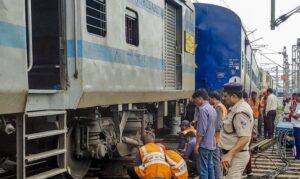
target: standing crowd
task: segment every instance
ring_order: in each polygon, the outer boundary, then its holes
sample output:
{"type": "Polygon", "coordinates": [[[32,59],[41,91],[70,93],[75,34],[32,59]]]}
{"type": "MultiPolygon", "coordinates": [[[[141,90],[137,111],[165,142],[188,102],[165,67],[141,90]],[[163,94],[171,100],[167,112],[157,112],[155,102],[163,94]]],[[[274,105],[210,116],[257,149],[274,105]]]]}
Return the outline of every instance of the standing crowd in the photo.
{"type": "Polygon", "coordinates": [[[277,106],[277,98],[273,93],[272,89],[269,89],[258,98],[256,92],[251,92],[251,96],[249,99],[247,94],[243,92],[243,86],[238,83],[229,83],[224,85],[222,98],[221,94],[215,91],[209,93],[204,89],[200,89],[194,92],[192,96],[192,100],[195,106],[195,111],[194,116],[181,122],[181,126],[180,140],[177,151],[169,150],[163,145],[155,142],[153,137],[147,133],[143,138],[144,146],[140,147],[137,156],[137,166],[128,169],[128,173],[131,178],[152,179],[186,179],[190,175],[197,174],[202,179],[226,179],[241,178],[244,172],[251,176],[251,155],[249,150],[251,142],[256,142],[258,136],[262,136],[262,123],[264,127],[263,133],[265,138],[273,138],[274,128],[274,124],[277,106]]]}

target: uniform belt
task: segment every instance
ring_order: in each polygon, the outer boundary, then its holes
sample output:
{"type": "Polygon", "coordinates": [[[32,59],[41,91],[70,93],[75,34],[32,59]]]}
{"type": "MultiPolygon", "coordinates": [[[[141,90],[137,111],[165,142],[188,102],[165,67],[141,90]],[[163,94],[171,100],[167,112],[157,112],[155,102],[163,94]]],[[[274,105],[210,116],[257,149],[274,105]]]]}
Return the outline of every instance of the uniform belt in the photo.
{"type": "MultiPolygon", "coordinates": [[[[221,150],[224,155],[228,153],[229,151],[230,150],[221,149],[221,150]]],[[[242,152],[249,151],[247,150],[242,150],[238,153],[242,152]]]]}

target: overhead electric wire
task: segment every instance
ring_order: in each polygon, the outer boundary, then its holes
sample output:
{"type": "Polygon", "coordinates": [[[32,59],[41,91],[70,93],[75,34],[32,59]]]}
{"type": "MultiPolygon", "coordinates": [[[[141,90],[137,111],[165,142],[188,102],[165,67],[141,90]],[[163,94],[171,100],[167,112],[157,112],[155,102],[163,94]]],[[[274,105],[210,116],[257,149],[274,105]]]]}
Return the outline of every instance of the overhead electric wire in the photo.
{"type": "Polygon", "coordinates": [[[283,68],[282,65],[279,64],[273,60],[262,53],[258,52],[260,55],[264,57],[268,60],[280,67],[283,68]]]}

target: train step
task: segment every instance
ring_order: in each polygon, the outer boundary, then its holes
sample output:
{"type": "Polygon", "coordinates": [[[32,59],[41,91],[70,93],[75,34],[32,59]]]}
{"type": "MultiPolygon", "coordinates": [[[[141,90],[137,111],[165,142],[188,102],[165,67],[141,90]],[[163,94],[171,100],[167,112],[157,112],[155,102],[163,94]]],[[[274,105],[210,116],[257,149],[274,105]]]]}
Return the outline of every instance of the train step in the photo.
{"type": "Polygon", "coordinates": [[[60,111],[50,110],[48,111],[39,111],[27,112],[26,114],[29,118],[34,117],[49,116],[63,115],[66,114],[66,111],[60,111]]]}
{"type": "Polygon", "coordinates": [[[18,160],[17,167],[17,179],[22,179],[26,178],[35,179],[41,179],[50,177],[66,172],[66,137],[67,133],[66,118],[66,111],[52,110],[48,110],[44,111],[32,111],[25,113],[24,117],[17,120],[17,142],[18,140],[17,153],[18,160]],[[32,176],[26,177],[28,174],[28,167],[31,163],[43,159],[45,159],[56,156],[58,159],[58,168],[51,169],[45,172],[38,173],[32,176]],[[57,143],[57,147],[53,149],[48,149],[45,151],[36,151],[40,153],[28,154],[28,140],[43,140],[53,136],[58,136],[54,139],[57,143]],[[55,123],[54,127],[49,127],[41,128],[37,127],[38,131],[31,132],[26,128],[28,122],[33,126],[41,124],[42,119],[46,122],[50,120],[55,123]]]}
{"type": "Polygon", "coordinates": [[[30,162],[42,159],[47,158],[58,155],[63,154],[67,151],[64,149],[54,149],[56,150],[52,150],[36,154],[32,154],[25,157],[25,160],[28,162],[30,162]]]}
{"type": "Polygon", "coordinates": [[[25,179],[44,179],[55,176],[61,174],[65,173],[67,170],[63,168],[55,168],[57,169],[53,169],[42,173],[39,173],[39,174],[28,177],[25,179]]]}
{"type": "Polygon", "coordinates": [[[53,136],[64,134],[67,132],[67,131],[63,129],[64,130],[54,130],[43,132],[29,134],[25,135],[25,138],[28,140],[32,140],[42,138],[53,136]]]}

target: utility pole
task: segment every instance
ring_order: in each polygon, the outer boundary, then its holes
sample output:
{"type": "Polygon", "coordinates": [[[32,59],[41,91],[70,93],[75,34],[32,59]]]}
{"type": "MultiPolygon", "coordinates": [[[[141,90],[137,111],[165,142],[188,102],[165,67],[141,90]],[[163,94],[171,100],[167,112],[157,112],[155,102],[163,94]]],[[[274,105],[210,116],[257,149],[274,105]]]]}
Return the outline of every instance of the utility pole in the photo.
{"type": "Polygon", "coordinates": [[[275,27],[279,26],[280,24],[284,22],[291,16],[296,13],[300,12],[300,6],[297,7],[293,9],[285,14],[281,15],[279,18],[275,19],[275,0],[271,0],[271,30],[275,30],[275,27]]]}
{"type": "Polygon", "coordinates": [[[275,67],[276,75],[276,87],[275,85],[276,89],[276,96],[278,96],[278,79],[279,81],[278,76],[278,66],[275,67]]]}
{"type": "Polygon", "coordinates": [[[286,52],[286,48],[284,45],[282,54],[283,56],[283,74],[282,78],[284,86],[284,96],[287,97],[289,93],[289,67],[288,56],[286,52]]]}
{"type": "Polygon", "coordinates": [[[297,45],[293,45],[292,48],[292,70],[291,74],[292,80],[292,91],[293,93],[297,92],[297,73],[296,73],[297,68],[296,64],[297,66],[296,60],[297,62],[297,45]]]}
{"type": "Polygon", "coordinates": [[[293,92],[300,92],[300,38],[297,39],[297,44],[292,46],[292,74],[291,76],[293,77],[292,82],[293,92]]]}
{"type": "Polygon", "coordinates": [[[296,70],[297,74],[297,92],[299,92],[300,90],[300,38],[298,38],[297,41],[297,50],[296,63],[297,69],[296,67],[297,72],[296,70]]]}
{"type": "Polygon", "coordinates": [[[275,28],[275,0],[271,0],[271,30],[274,30],[275,28]]]}

